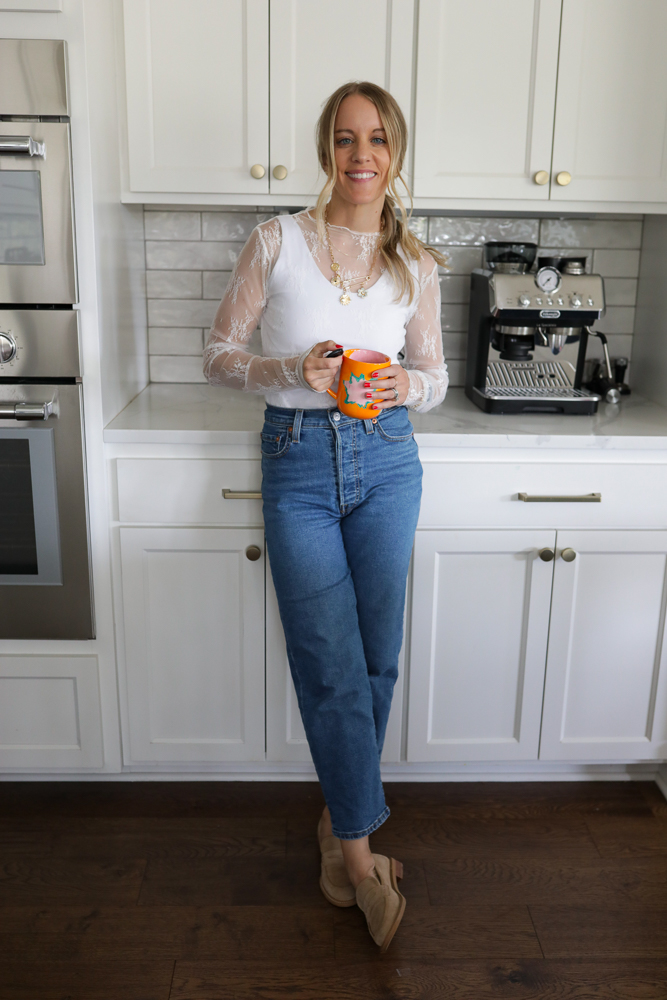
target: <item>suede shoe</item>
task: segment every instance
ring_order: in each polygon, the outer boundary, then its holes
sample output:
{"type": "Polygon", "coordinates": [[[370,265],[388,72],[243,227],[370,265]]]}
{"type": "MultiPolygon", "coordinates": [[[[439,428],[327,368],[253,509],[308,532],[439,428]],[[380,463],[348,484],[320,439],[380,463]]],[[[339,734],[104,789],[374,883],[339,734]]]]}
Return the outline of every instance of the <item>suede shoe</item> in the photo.
{"type": "Polygon", "coordinates": [[[327,835],[322,835],[322,817],[318,824],[318,839],[322,856],[321,865],[320,888],[326,899],[335,906],[348,907],[355,905],[356,901],[355,890],[349,878],[344,861],[340,840],[331,834],[327,835]]]}
{"type": "Polygon", "coordinates": [[[387,950],[404,914],[406,903],[405,897],[398,891],[397,879],[403,877],[403,867],[402,863],[381,855],[373,854],[375,865],[374,872],[360,883],[356,890],[356,902],[366,917],[369,932],[383,954],[387,950]]]}

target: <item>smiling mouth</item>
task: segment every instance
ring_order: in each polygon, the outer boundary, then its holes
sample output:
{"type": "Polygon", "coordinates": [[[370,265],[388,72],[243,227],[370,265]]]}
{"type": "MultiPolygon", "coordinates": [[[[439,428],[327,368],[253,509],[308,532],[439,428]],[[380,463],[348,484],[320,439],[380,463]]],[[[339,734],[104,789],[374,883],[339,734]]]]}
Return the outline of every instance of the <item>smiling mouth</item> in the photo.
{"type": "Polygon", "coordinates": [[[346,176],[353,180],[358,181],[364,181],[371,180],[377,176],[376,172],[364,171],[357,171],[353,172],[346,172],[346,176]]]}

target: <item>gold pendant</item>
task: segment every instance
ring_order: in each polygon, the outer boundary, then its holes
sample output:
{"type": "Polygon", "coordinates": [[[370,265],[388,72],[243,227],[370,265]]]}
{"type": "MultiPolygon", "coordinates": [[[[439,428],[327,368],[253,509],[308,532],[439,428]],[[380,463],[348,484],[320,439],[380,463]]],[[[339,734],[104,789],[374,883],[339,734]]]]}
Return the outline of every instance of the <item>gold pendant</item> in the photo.
{"type": "Polygon", "coordinates": [[[335,272],[338,272],[340,266],[337,262],[333,262],[331,265],[331,269],[335,272]]]}
{"type": "Polygon", "coordinates": [[[336,274],[332,279],[330,279],[331,284],[335,287],[340,287],[341,285],[341,281],[340,277],[336,274]]]}
{"type": "Polygon", "coordinates": [[[367,294],[366,288],[362,287],[358,289],[357,293],[358,297],[363,298],[365,298],[367,294]]]}
{"type": "Polygon", "coordinates": [[[349,294],[348,294],[346,290],[341,296],[339,301],[343,305],[347,305],[350,303],[351,299],[349,294]]]}

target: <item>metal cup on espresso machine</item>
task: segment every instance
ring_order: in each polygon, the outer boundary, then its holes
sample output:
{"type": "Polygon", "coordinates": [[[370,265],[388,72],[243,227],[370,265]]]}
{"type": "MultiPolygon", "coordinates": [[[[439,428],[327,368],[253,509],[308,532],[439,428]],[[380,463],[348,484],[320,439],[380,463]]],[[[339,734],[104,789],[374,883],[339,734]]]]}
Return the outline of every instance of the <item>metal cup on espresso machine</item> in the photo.
{"type": "Polygon", "coordinates": [[[585,273],[585,258],[540,258],[535,273],[530,271],[537,254],[537,244],[493,242],[485,245],[485,268],[472,271],[465,387],[466,396],[486,413],[550,413],[593,414],[605,395],[584,386],[584,365],[589,335],[601,338],[609,373],[611,373],[605,336],[590,328],[605,312],[604,286],[602,276],[585,273]]]}

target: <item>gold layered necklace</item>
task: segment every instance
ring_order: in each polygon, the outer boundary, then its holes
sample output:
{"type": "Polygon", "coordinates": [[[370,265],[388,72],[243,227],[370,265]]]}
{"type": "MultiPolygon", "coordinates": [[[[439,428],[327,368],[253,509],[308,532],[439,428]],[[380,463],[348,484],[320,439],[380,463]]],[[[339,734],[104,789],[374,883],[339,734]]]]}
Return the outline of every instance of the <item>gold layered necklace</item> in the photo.
{"type": "Polygon", "coordinates": [[[359,298],[365,298],[367,295],[366,285],[372,276],[376,263],[381,241],[381,239],[377,240],[369,272],[364,278],[349,278],[343,279],[340,273],[340,264],[335,260],[333,250],[329,224],[328,222],[327,213],[325,213],[325,226],[328,248],[331,259],[331,269],[335,274],[330,280],[332,285],[343,290],[339,300],[342,305],[347,305],[351,302],[350,289],[351,284],[357,281],[361,280],[361,284],[356,293],[359,298]]]}

